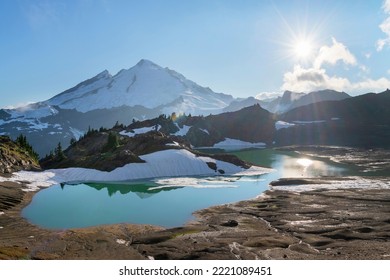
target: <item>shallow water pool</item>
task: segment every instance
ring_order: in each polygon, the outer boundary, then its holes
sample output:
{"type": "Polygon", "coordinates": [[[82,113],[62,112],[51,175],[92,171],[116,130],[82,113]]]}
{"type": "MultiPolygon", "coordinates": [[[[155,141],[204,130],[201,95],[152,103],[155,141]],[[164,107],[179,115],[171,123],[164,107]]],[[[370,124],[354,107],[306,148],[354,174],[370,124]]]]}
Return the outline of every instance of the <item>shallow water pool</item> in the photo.
{"type": "Polygon", "coordinates": [[[166,227],[180,226],[193,219],[192,213],[197,210],[215,205],[235,202],[256,197],[266,190],[270,182],[282,177],[299,177],[338,176],[349,173],[347,166],[315,158],[303,157],[296,153],[276,151],[269,149],[252,149],[243,151],[232,152],[241,158],[256,164],[275,169],[274,172],[258,176],[237,177],[233,176],[161,178],[141,182],[85,183],[74,185],[66,184],[53,186],[42,190],[37,193],[30,204],[22,210],[22,215],[32,223],[45,228],[57,229],[78,228],[105,224],[126,223],[159,225],[166,227]]]}

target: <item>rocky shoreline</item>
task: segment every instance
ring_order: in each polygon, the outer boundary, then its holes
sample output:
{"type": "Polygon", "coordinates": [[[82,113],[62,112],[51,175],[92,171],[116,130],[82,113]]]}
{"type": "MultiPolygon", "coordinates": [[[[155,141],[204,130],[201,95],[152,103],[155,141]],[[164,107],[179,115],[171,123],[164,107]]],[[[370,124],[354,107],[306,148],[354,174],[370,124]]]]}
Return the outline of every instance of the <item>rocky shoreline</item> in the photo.
{"type": "Polygon", "coordinates": [[[15,204],[5,209],[6,202],[1,204],[0,223],[1,227],[0,250],[0,259],[191,259],[390,259],[390,220],[388,216],[390,212],[390,191],[381,189],[369,190],[365,189],[353,190],[320,190],[297,193],[288,191],[270,190],[258,198],[233,204],[212,207],[196,212],[197,219],[185,227],[166,229],[153,226],[124,224],[60,231],[53,231],[42,229],[30,224],[20,216],[21,209],[29,202],[33,194],[17,191],[17,186],[5,186],[1,183],[1,200],[15,201],[15,204]]]}
{"type": "MultiPolygon", "coordinates": [[[[283,189],[278,189],[277,184],[257,198],[232,204],[212,207],[195,212],[196,219],[183,227],[167,229],[148,225],[121,224],[60,231],[46,230],[30,224],[20,214],[22,209],[30,202],[35,192],[23,192],[23,183],[0,182],[0,259],[339,259],[390,259],[390,190],[385,188],[344,188],[328,189],[323,187],[297,191],[288,188],[297,184],[320,185],[327,179],[300,178],[300,182],[293,178],[282,182],[283,189]]],[[[374,179],[364,178],[367,185],[371,182],[389,184],[388,176],[374,179]]],[[[333,182],[346,180],[346,178],[328,178],[333,182]]]]}

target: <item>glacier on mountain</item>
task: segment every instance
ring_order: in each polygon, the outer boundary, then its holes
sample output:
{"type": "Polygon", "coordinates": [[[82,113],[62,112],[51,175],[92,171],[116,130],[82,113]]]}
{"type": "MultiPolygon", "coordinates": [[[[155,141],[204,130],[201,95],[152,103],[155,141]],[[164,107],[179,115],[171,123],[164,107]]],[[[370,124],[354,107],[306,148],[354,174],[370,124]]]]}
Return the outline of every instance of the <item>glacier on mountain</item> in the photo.
{"type": "Polygon", "coordinates": [[[161,107],[166,107],[170,109],[165,113],[170,113],[175,112],[180,113],[205,114],[218,112],[232,101],[233,97],[229,95],[215,93],[211,89],[203,87],[187,79],[182,75],[174,71],[167,68],[163,68],[152,62],[147,60],[142,60],[133,67],[127,70],[122,70],[112,77],[106,70],[93,78],[83,82],[75,87],[60,94],[45,102],[49,105],[57,106],[63,109],[74,109],[80,112],[86,112],[98,109],[108,109],[123,106],[133,106],[140,105],[150,109],[161,107]]]}

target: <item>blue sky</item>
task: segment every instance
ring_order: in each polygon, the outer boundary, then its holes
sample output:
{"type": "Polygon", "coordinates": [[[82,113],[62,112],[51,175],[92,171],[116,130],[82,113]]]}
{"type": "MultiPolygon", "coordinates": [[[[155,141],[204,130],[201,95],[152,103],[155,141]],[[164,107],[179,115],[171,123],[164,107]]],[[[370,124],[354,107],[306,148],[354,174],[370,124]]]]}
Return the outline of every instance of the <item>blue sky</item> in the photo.
{"type": "Polygon", "coordinates": [[[43,101],[106,69],[115,75],[119,70],[130,68],[143,58],[149,59],[162,66],[171,68],[203,86],[238,97],[255,96],[262,93],[280,93],[287,89],[304,92],[325,88],[331,88],[355,95],[371,91],[380,92],[390,86],[390,0],[382,1],[351,0],[347,1],[278,1],[256,0],[236,1],[230,0],[186,1],[164,0],[156,1],[110,0],[0,0],[0,108],[35,101],[43,101]]]}

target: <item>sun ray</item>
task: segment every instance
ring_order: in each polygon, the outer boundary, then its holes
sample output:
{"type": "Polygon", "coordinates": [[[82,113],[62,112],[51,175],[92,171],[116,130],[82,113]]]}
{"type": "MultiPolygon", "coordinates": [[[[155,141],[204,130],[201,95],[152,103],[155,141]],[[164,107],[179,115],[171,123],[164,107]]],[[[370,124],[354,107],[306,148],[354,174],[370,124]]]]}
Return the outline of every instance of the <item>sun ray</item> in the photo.
{"type": "Polygon", "coordinates": [[[331,17],[332,13],[331,11],[322,17],[314,20],[308,15],[304,15],[301,17],[294,20],[294,18],[286,17],[275,5],[274,10],[278,16],[279,22],[278,29],[273,38],[267,39],[280,47],[275,49],[275,61],[277,62],[285,60],[289,60],[299,65],[311,67],[314,59],[318,52],[319,48],[328,38],[323,38],[322,35],[327,23],[331,17]]]}

